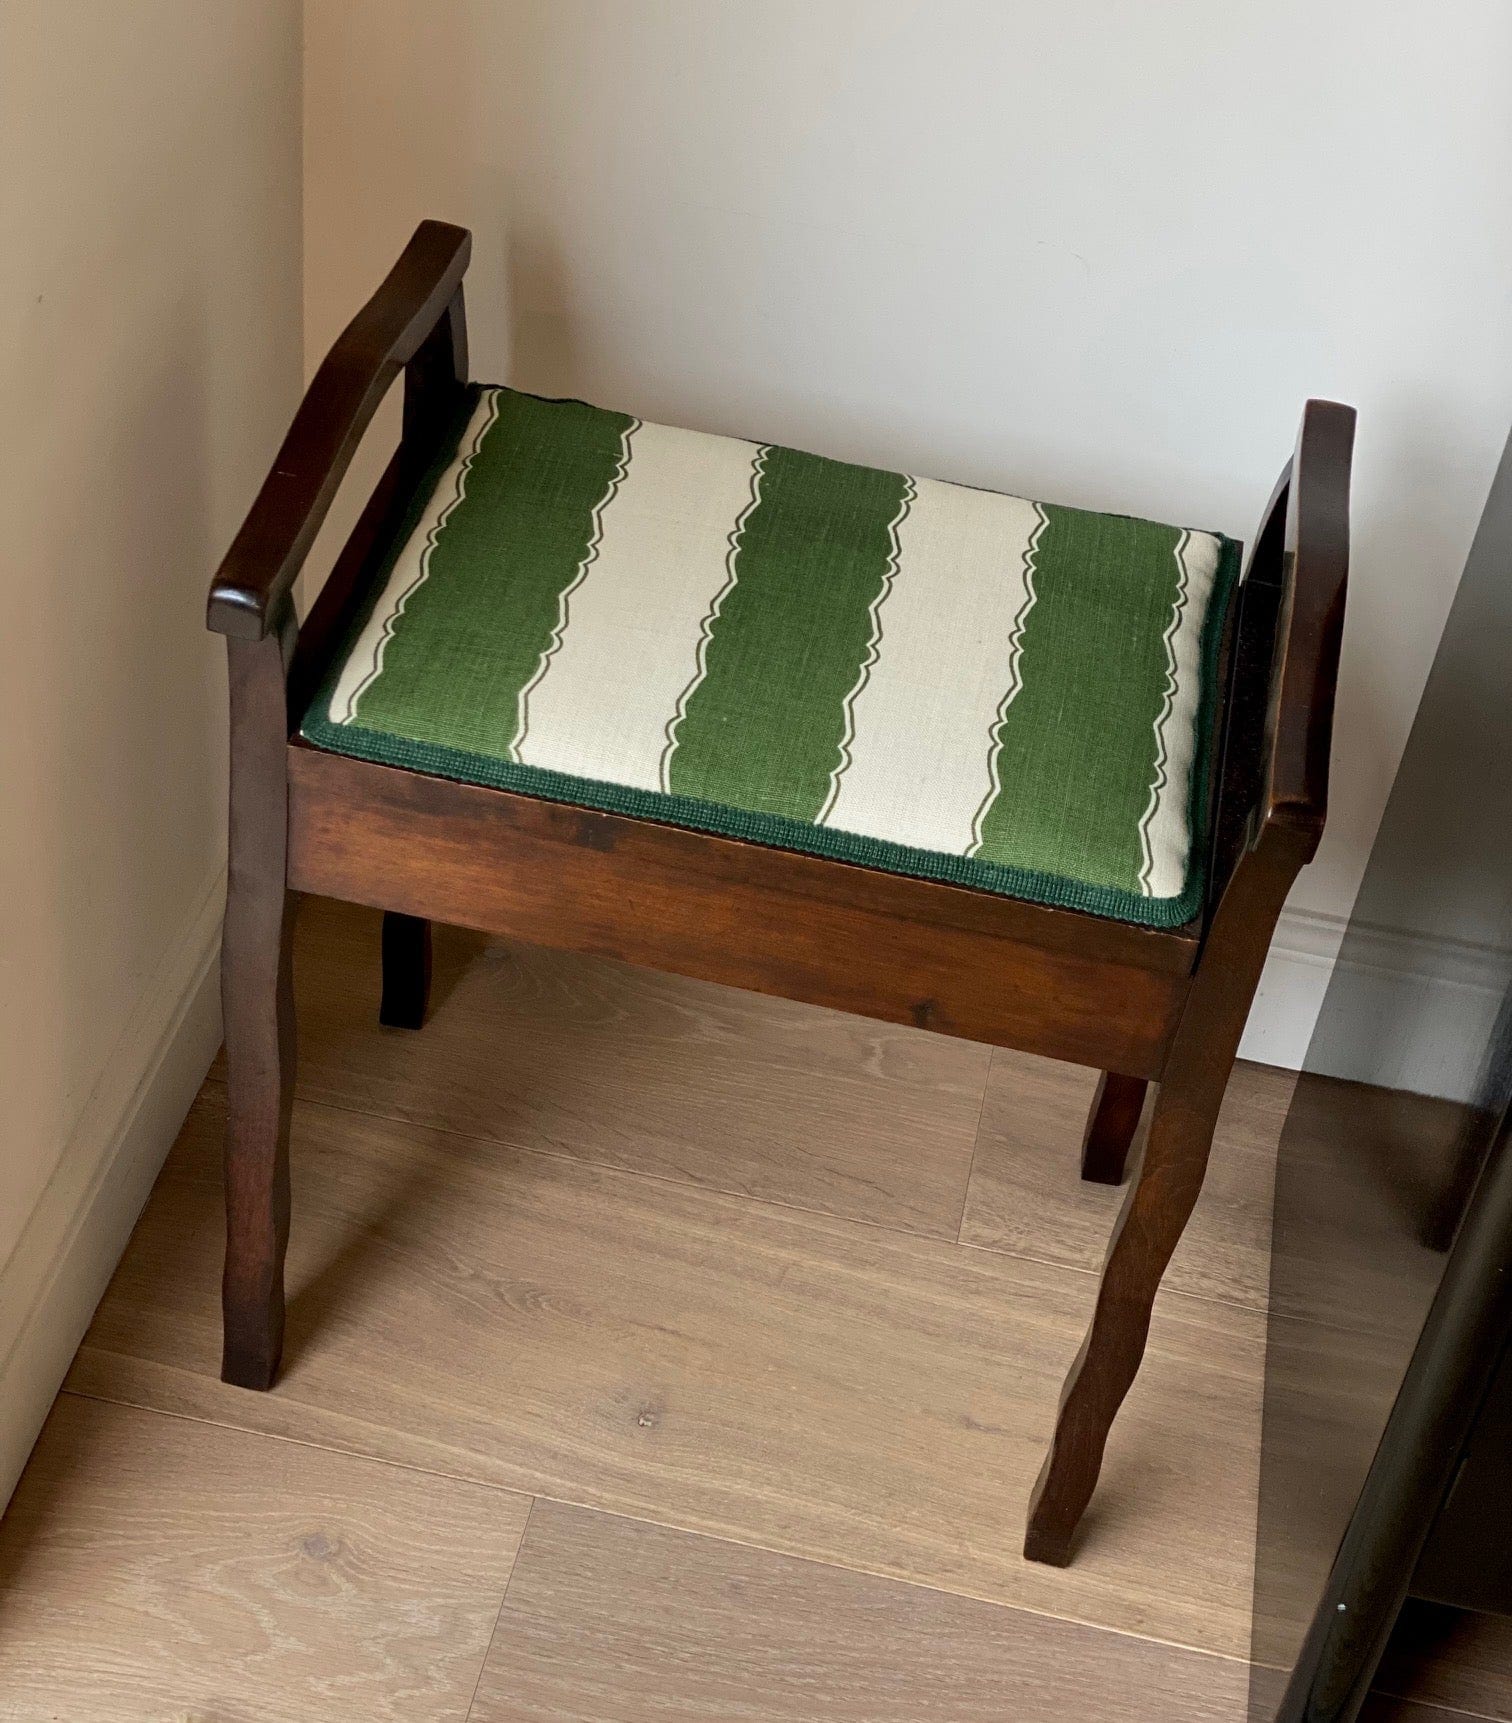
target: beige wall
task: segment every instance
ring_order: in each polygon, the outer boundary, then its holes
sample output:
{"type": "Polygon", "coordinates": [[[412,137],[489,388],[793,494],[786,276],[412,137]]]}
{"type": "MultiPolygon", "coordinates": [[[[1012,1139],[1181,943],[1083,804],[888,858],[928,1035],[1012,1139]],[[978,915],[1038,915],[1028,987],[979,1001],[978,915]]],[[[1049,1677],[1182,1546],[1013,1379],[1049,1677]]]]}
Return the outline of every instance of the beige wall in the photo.
{"type": "Polygon", "coordinates": [[[216,1044],[212,958],[223,864],[224,657],[203,627],[203,591],[298,397],[300,359],[300,48],[298,0],[8,0],[0,9],[0,494],[5,667],[0,692],[0,1362],[0,1502],[141,1197],[216,1044]]]}
{"type": "MultiPolygon", "coordinates": [[[[476,374],[666,417],[1072,502],[1144,511],[1249,537],[1308,394],[1336,395],[1360,406],[1356,585],[1346,647],[1332,832],[1295,898],[1307,964],[1299,997],[1267,992],[1288,1022],[1315,1005],[1335,919],[1348,909],[1503,439],[1512,387],[1512,231],[1495,216],[1512,195],[1505,117],[1512,108],[1512,16],[1501,0],[1254,0],[1113,6],[1106,0],[546,0],[309,0],[306,10],[306,362],[308,368],[423,214],[476,229],[470,291],[476,374]]],[[[1301,1038],[1252,1046],[1275,1057],[1300,1054],[1301,1038]]]]}

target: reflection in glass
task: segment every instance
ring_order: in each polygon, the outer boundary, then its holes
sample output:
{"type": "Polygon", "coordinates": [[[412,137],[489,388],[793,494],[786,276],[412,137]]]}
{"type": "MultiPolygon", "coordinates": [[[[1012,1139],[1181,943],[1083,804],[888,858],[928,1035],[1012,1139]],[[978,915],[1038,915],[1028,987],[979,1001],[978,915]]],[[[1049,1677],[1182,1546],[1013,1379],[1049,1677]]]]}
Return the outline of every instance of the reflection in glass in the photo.
{"type": "Polygon", "coordinates": [[[1509,443],[1446,627],[1283,1131],[1277,1168],[1252,1651],[1251,1721],[1269,1723],[1308,1630],[1446,1263],[1446,1252],[1506,1101],[1512,1064],[1506,1057],[1512,993],[1512,701],[1512,447],[1509,443]]]}

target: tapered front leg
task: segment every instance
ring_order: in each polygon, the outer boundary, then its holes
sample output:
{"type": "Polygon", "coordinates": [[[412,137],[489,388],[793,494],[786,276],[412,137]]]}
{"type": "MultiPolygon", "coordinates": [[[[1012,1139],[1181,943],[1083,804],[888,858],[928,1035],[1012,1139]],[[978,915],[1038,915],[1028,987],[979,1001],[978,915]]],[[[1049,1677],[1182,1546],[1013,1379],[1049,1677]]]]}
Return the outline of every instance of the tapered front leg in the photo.
{"type": "Polygon", "coordinates": [[[284,1266],[290,1213],[289,1140],[295,1049],[290,953],[292,900],[280,884],[278,904],[238,902],[238,886],[230,887],[222,963],[222,990],[226,1035],[228,1115],[224,1165],[227,1231],[223,1286],[224,1341],[222,1379],[253,1390],[270,1388],[278,1372],[284,1333],[284,1266]]]}
{"type": "Polygon", "coordinates": [[[1031,1498],[1024,1553],[1027,1559],[1064,1567],[1070,1560],[1072,1537],[1095,1488],[1110,1428],[1143,1359],[1154,1300],[1163,1274],[1200,1192],[1222,1092],[1192,1096],[1164,1083],[1157,1092],[1139,1177],[1127,1195],[1109,1247],[1091,1327],[1064,1386],[1053,1440],[1031,1498]]]}
{"type": "Polygon", "coordinates": [[[229,641],[232,725],[228,891],[222,954],[222,994],[227,1066],[227,1120],[224,1168],[227,1229],[222,1293],[224,1326],[223,1381],[252,1389],[270,1388],[278,1371],[284,1335],[284,1267],[290,1208],[288,1151],[295,1057],[291,948],[293,898],[286,888],[287,828],[285,670],[293,625],[291,611],[283,631],[258,641],[229,641]]]}
{"type": "Polygon", "coordinates": [[[417,1030],[423,1026],[427,1010],[431,980],[432,944],[430,923],[424,919],[395,912],[384,914],[382,929],[382,993],[379,1014],[380,1023],[386,1026],[417,1030]]]}
{"type": "Polygon", "coordinates": [[[1136,1133],[1148,1086],[1145,1081],[1111,1072],[1101,1074],[1090,1112],[1083,1143],[1081,1177],[1088,1181],[1117,1186],[1123,1182],[1128,1151],[1136,1133]]]}

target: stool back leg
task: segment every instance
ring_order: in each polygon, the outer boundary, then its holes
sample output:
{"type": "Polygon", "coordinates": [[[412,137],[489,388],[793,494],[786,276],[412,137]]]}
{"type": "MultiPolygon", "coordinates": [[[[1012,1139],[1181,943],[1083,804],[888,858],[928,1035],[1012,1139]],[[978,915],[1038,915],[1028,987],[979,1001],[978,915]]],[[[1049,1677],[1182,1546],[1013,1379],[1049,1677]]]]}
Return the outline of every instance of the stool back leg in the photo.
{"type": "Polygon", "coordinates": [[[228,640],[232,715],[228,892],[222,952],[222,994],[227,1066],[227,1119],[224,1167],[227,1228],[222,1294],[224,1322],[223,1380],[242,1387],[267,1389],[278,1372],[284,1333],[284,1267],[290,1205],[288,1149],[295,1059],[291,945],[294,900],[286,888],[287,828],[285,674],[294,631],[291,609],[287,626],[258,641],[228,640]]]}
{"type": "Polygon", "coordinates": [[[1084,1180],[1115,1186],[1123,1182],[1128,1151],[1136,1134],[1148,1087],[1147,1081],[1105,1071],[1100,1078],[1089,1115],[1082,1150],[1081,1176],[1084,1180]]]}
{"type": "Polygon", "coordinates": [[[382,924],[382,990],[378,1021],[384,1026],[415,1030],[423,1026],[427,1010],[431,981],[432,949],[431,926],[427,920],[397,912],[386,912],[382,924]]]}

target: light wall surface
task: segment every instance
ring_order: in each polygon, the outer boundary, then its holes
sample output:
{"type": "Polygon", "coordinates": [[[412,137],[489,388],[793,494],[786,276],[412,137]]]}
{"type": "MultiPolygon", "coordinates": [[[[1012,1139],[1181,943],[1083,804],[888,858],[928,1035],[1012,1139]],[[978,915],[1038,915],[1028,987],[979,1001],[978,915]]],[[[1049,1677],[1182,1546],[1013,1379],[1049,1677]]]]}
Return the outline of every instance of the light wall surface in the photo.
{"type": "MultiPolygon", "coordinates": [[[[1310,998],[1277,1003],[1289,1019],[1315,1009],[1505,437],[1512,390],[1512,229],[1496,215],[1512,200],[1512,14],[1500,0],[1248,0],[1135,6],[1095,0],[532,0],[308,0],[306,8],[306,369],[310,369],[422,215],[468,224],[477,237],[469,288],[476,375],[667,419],[1077,504],[1144,513],[1249,538],[1310,394],[1359,406],[1355,585],[1347,632],[1330,833],[1292,900],[1319,983],[1310,998]]],[[[1309,1023],[1270,1052],[1300,1057],[1309,1023]]]]}
{"type": "Polygon", "coordinates": [[[218,1039],[213,972],[224,864],[225,652],[203,627],[204,590],[296,404],[300,382],[300,29],[298,0],[8,0],[0,9],[0,470],[5,649],[0,685],[0,1023],[0,1503],[4,1498],[218,1039]]]}

